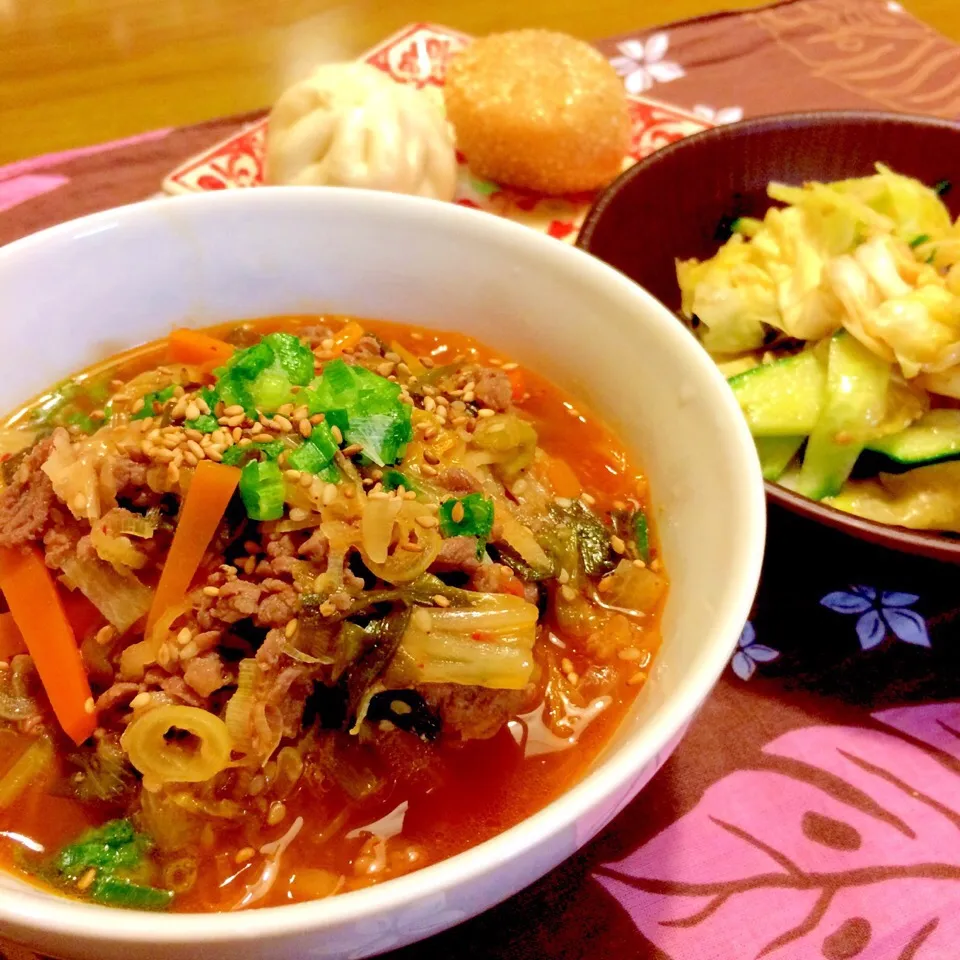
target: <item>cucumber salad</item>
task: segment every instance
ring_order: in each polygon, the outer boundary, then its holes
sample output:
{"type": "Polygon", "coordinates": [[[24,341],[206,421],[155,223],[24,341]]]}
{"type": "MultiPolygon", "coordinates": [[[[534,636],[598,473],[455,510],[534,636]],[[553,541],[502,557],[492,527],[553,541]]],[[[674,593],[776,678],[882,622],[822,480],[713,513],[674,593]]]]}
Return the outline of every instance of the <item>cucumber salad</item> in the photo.
{"type": "Polygon", "coordinates": [[[677,261],[683,314],[729,381],[754,436],[765,478],[842,510],[875,521],[912,528],[960,533],[960,219],[955,223],[941,198],[951,186],[946,181],[931,187],[877,164],[874,176],[794,187],[771,182],[767,194],[782,205],[770,208],[762,220],[744,216],[733,222],[731,236],[711,259],[677,261]]]}

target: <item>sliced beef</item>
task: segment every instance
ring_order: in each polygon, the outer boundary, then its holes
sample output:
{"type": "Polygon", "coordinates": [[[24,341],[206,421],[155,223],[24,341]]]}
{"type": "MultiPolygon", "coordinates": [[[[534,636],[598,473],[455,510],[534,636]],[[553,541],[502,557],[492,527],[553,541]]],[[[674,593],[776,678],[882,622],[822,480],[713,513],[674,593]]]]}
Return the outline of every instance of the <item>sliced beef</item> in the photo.
{"type": "Polygon", "coordinates": [[[424,698],[429,708],[440,717],[443,725],[443,734],[464,740],[473,739],[487,739],[495,735],[508,721],[522,712],[532,695],[532,690],[501,690],[448,683],[420,684],[416,689],[424,698]]]}
{"type": "Polygon", "coordinates": [[[319,527],[312,532],[307,540],[299,547],[298,552],[300,556],[305,558],[310,561],[317,562],[321,561],[326,558],[329,550],[329,543],[325,535],[319,527]]]}
{"type": "Polygon", "coordinates": [[[168,676],[160,680],[159,685],[167,695],[187,705],[204,709],[208,709],[209,705],[206,697],[199,694],[186,683],[182,676],[168,676]]]}
{"type": "Polygon", "coordinates": [[[110,463],[114,486],[118,495],[140,490],[148,487],[147,472],[149,464],[137,461],[128,456],[114,456],[110,463]]]}
{"type": "Polygon", "coordinates": [[[502,370],[494,368],[480,368],[476,371],[474,392],[477,400],[483,405],[499,411],[505,410],[511,405],[513,388],[509,378],[502,370]]]}
{"type": "Polygon", "coordinates": [[[18,468],[13,482],[0,493],[0,546],[9,547],[20,546],[40,538],[47,524],[55,498],[51,481],[41,469],[49,454],[53,441],[51,436],[35,445],[18,468]]]}
{"type": "Polygon", "coordinates": [[[230,679],[225,672],[224,665],[220,657],[215,653],[209,653],[204,655],[195,657],[187,662],[183,675],[184,682],[202,697],[206,698],[228,683],[230,679]]]}
{"type": "Polygon", "coordinates": [[[220,587],[219,594],[213,607],[210,612],[215,619],[225,623],[234,623],[253,616],[257,612],[263,591],[261,586],[246,580],[238,579],[229,580],[220,587]]]}
{"type": "Polygon", "coordinates": [[[59,569],[64,561],[76,553],[78,543],[86,531],[86,525],[82,524],[66,511],[53,507],[50,512],[48,528],[43,535],[46,565],[53,569],[59,569]]]}
{"type": "Polygon", "coordinates": [[[460,571],[470,574],[474,573],[480,566],[480,562],[477,558],[477,540],[472,537],[459,536],[450,538],[444,540],[439,554],[429,569],[434,573],[442,573],[460,571]]]}
{"type": "Polygon", "coordinates": [[[270,629],[256,653],[256,660],[263,670],[267,670],[276,666],[280,659],[286,638],[283,629],[270,629]]]}
{"type": "Polygon", "coordinates": [[[308,344],[312,350],[319,347],[324,340],[328,339],[332,336],[332,332],[329,327],[322,325],[311,325],[300,328],[297,332],[298,336],[308,344]]]}
{"type": "Polygon", "coordinates": [[[485,593],[505,593],[523,597],[523,585],[510,568],[498,563],[482,563],[473,574],[468,585],[470,589],[485,593]]]}
{"type": "Polygon", "coordinates": [[[264,539],[264,550],[267,556],[271,559],[282,557],[295,557],[297,553],[296,545],[291,535],[287,533],[270,536],[264,539]]]}
{"type": "Polygon", "coordinates": [[[482,491],[482,484],[470,473],[461,467],[451,467],[440,472],[436,479],[436,483],[448,491],[462,495],[482,491]]]}
{"type": "Polygon", "coordinates": [[[296,736],[299,732],[307,699],[313,688],[310,668],[300,663],[282,668],[272,684],[266,688],[265,702],[280,712],[283,724],[283,732],[285,736],[296,736]]]}
{"type": "Polygon", "coordinates": [[[138,683],[128,682],[116,682],[97,698],[95,705],[96,713],[103,713],[119,705],[126,705],[139,693],[140,689],[138,683]]]}
{"type": "Polygon", "coordinates": [[[255,622],[258,626],[276,628],[283,627],[296,616],[299,608],[297,591],[288,583],[274,579],[263,580],[262,586],[269,592],[261,600],[255,616],[255,622]]]}
{"type": "Polygon", "coordinates": [[[536,582],[526,582],[519,579],[513,570],[502,564],[483,563],[472,576],[468,586],[471,589],[487,593],[502,593],[511,594],[522,598],[533,605],[537,605],[539,601],[539,590],[536,582]]]}

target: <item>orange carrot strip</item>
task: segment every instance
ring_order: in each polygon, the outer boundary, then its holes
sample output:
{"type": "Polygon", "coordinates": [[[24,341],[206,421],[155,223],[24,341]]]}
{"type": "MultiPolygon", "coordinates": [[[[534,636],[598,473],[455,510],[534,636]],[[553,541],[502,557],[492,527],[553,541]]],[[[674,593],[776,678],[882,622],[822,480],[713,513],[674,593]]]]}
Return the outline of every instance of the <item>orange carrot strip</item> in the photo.
{"type": "Polygon", "coordinates": [[[521,400],[527,392],[526,384],[522,368],[516,367],[506,372],[511,384],[512,390],[512,399],[516,402],[521,400]]]}
{"type": "Polygon", "coordinates": [[[168,337],[169,352],[172,360],[191,364],[220,366],[227,362],[236,350],[231,344],[201,332],[188,329],[176,329],[168,337]]]}
{"type": "Polygon", "coordinates": [[[80,744],[92,734],[96,726],[96,717],[91,707],[92,695],[75,637],[65,614],[56,585],[39,549],[34,547],[28,549],[0,548],[0,585],[13,617],[22,634],[57,719],[64,731],[75,743],[80,744]]]}
{"type": "Polygon", "coordinates": [[[559,497],[573,499],[579,496],[582,490],[582,486],[574,471],[565,460],[547,455],[543,462],[543,472],[555,495],[559,497]]]}
{"type": "Polygon", "coordinates": [[[364,335],[364,329],[360,324],[353,321],[350,321],[340,330],[333,336],[334,345],[330,353],[335,357],[357,345],[364,335]]]}
{"type": "Polygon", "coordinates": [[[21,633],[12,615],[8,612],[0,615],[0,660],[8,660],[13,656],[27,652],[26,646],[21,633]]]}
{"type": "Polygon", "coordinates": [[[186,594],[240,479],[240,469],[202,459],[197,467],[182,507],[175,532],[147,619],[146,635],[149,635],[158,618],[169,607],[179,602],[186,594]]]}

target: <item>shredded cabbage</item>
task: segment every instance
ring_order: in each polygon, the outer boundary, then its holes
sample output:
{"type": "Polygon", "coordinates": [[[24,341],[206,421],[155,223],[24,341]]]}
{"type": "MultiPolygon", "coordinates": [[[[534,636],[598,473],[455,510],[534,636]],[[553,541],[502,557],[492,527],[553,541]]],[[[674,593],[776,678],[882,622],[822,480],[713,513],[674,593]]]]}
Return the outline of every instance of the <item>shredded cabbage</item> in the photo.
{"type": "Polygon", "coordinates": [[[960,461],[952,461],[915,468],[902,474],[882,474],[875,480],[849,481],[839,495],[824,502],[838,509],[883,523],[921,530],[936,530],[960,533],[960,461]]]}
{"type": "Polygon", "coordinates": [[[100,559],[109,563],[120,575],[142,568],[146,563],[146,556],[135,547],[129,537],[120,535],[114,535],[105,531],[102,524],[98,522],[92,525],[90,536],[91,543],[100,559]]]}
{"type": "Polygon", "coordinates": [[[513,595],[480,594],[470,606],[428,609],[420,608],[412,614],[391,668],[413,683],[453,683],[502,689],[523,689],[530,680],[534,667],[533,652],[538,614],[537,607],[513,595]]]}
{"type": "Polygon", "coordinates": [[[40,737],[32,742],[0,779],[0,811],[12,806],[25,791],[52,771],[54,763],[54,750],[52,742],[47,737],[40,737]]]}
{"type": "Polygon", "coordinates": [[[81,591],[119,633],[123,634],[148,612],[153,596],[153,590],[146,586],[132,574],[122,575],[108,564],[98,560],[79,560],[75,555],[64,559],[61,568],[68,586],[81,591]]]}
{"type": "MultiPolygon", "coordinates": [[[[875,175],[829,183],[769,184],[768,195],[783,205],[770,208],[762,220],[742,218],[734,223],[732,236],[710,259],[677,263],[683,314],[692,321],[702,342],[728,377],[784,356],[778,347],[794,353],[802,340],[814,351],[825,349],[828,338],[844,329],[871,353],[892,366],[885,394],[879,385],[875,405],[884,415],[870,425],[867,441],[897,434],[938,406],[960,399],[960,219],[954,222],[936,190],[877,163],[875,175]]],[[[836,507],[874,520],[925,529],[958,530],[960,517],[944,484],[952,466],[917,468],[900,476],[847,482],[833,502],[836,507]]],[[[856,432],[847,422],[863,399],[855,376],[847,375],[840,393],[850,394],[849,404],[837,397],[822,408],[821,442],[802,449],[803,470],[817,476],[841,468],[831,458],[856,432]]],[[[793,385],[786,376],[770,380],[789,405],[793,385]]],[[[798,470],[787,468],[777,481],[788,487],[798,470]]],[[[831,489],[848,480],[850,457],[846,471],[831,489]]]]}
{"type": "Polygon", "coordinates": [[[701,342],[717,357],[759,350],[770,341],[770,332],[801,340],[820,340],[843,326],[885,360],[898,360],[906,377],[944,369],[960,362],[960,308],[943,275],[960,259],[960,235],[935,190],[878,164],[876,175],[832,183],[808,183],[801,187],[770,184],[769,196],[789,206],[770,208],[762,221],[751,221],[707,261],[690,260],[676,264],[684,314],[701,322],[701,342]]]}

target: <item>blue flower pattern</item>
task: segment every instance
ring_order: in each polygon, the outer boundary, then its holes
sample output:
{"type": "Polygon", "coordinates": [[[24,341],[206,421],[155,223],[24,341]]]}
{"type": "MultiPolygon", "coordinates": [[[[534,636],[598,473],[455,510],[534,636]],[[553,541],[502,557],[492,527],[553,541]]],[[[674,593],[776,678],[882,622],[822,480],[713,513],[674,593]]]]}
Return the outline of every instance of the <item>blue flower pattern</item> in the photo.
{"type": "Polygon", "coordinates": [[[862,650],[875,649],[891,632],[899,641],[926,648],[931,646],[926,622],[920,614],[909,608],[920,599],[916,594],[893,591],[878,592],[875,588],[857,584],[846,591],[831,592],[820,600],[821,605],[837,613],[857,616],[856,631],[862,650]]]}
{"type": "Polygon", "coordinates": [[[738,647],[731,661],[731,666],[734,672],[740,679],[747,681],[753,676],[758,663],[766,663],[777,659],[780,655],[779,651],[757,642],[755,629],[752,623],[748,621],[745,625],[738,641],[738,647]]]}

